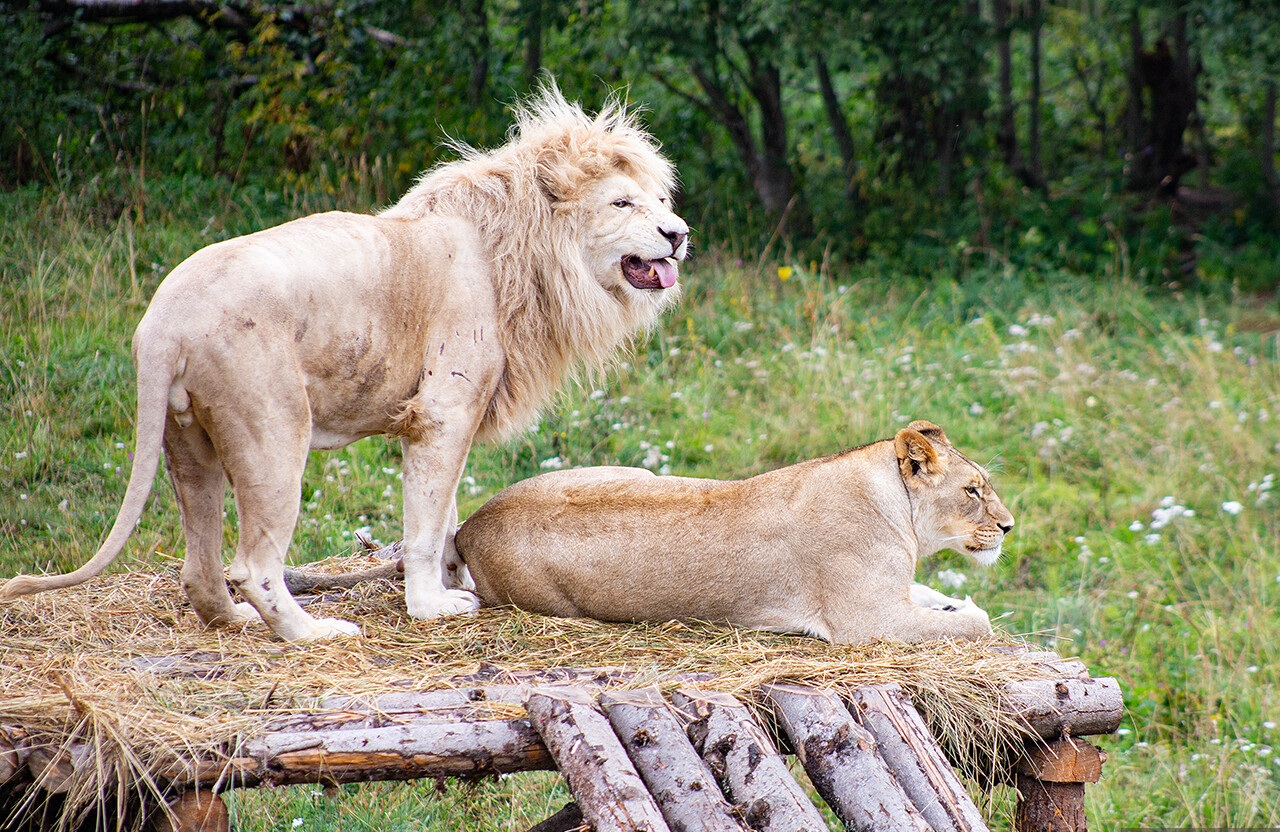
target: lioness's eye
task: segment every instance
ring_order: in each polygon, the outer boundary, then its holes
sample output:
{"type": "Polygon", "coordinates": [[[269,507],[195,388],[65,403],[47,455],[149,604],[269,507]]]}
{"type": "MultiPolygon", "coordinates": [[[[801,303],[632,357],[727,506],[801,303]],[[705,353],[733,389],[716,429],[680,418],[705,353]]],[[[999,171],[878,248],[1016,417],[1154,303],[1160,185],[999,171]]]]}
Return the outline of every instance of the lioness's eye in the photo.
{"type": "Polygon", "coordinates": [[[613,206],[619,208],[624,208],[631,207],[632,203],[631,201],[625,198],[621,198],[616,200],[612,204],[613,206]]]}
{"type": "Polygon", "coordinates": [[[975,485],[970,485],[965,488],[965,492],[969,495],[973,497],[980,497],[980,490],[979,486],[975,485]]]}

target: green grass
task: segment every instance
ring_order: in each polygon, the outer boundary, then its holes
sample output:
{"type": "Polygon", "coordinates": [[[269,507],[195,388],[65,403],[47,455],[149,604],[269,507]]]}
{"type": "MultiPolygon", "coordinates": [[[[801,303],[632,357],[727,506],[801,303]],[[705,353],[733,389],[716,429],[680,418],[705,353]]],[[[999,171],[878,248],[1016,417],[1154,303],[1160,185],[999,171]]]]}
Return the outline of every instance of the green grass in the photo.
{"type": "MultiPolygon", "coordinates": [[[[1098,274],[1067,273],[1049,265],[1019,269],[969,262],[963,279],[920,282],[884,263],[834,275],[797,263],[789,280],[779,281],[775,267],[704,253],[685,271],[686,299],[612,374],[568,389],[537,427],[505,445],[475,449],[459,498],[464,516],[506,484],[556,465],[637,464],[697,476],[740,477],[890,435],[912,418],[941,423],[958,446],[994,469],[996,484],[1019,520],[1000,563],[985,572],[953,554],[924,565],[925,581],[950,570],[1003,627],[1085,660],[1095,674],[1119,677],[1129,710],[1121,734],[1101,741],[1109,753],[1102,784],[1088,789],[1092,829],[1138,826],[1258,827],[1280,824],[1280,510],[1280,307],[1273,301],[1208,297],[1137,285],[1120,262],[1098,274]]],[[[193,192],[190,183],[153,184],[105,218],[85,199],[27,191],[0,197],[0,573],[75,567],[96,548],[123,497],[132,445],[131,331],[163,273],[200,245],[327,205],[306,194],[281,197],[265,209],[252,193],[193,192]]],[[[565,800],[554,775],[530,775],[473,785],[421,784],[245,792],[231,801],[241,829],[333,829],[524,829],[565,800]]],[[[293,558],[306,561],[349,549],[358,527],[387,542],[399,536],[399,448],[375,438],[311,459],[293,558]]],[[[181,554],[183,546],[171,489],[161,484],[122,560],[136,564],[181,554]]],[[[994,810],[1007,816],[1008,796],[994,810]]]]}

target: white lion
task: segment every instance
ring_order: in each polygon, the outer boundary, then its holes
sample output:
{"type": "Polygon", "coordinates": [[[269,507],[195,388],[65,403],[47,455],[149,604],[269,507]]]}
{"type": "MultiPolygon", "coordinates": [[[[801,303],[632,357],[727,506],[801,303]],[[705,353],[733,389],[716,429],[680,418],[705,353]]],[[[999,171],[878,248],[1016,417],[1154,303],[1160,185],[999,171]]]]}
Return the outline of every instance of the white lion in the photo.
{"type": "Polygon", "coordinates": [[[670,208],[675,171],[626,108],[615,102],[592,118],[551,87],[518,112],[513,140],[490,153],[463,149],[463,158],[428,172],[396,205],[376,216],[331,211],[209,246],[184,261],[160,285],[134,336],[138,402],[135,462],[122,507],[106,540],[90,561],[69,575],[12,578],[0,592],[6,598],[77,584],[101,572],[120,552],[143,510],[163,450],[179,502],[187,545],[182,584],[199,618],[211,626],[261,618],[283,639],[298,641],[360,632],[350,621],[312,618],[290,595],[281,576],[299,510],[300,483],[309,449],[335,449],[376,433],[398,436],[403,443],[406,604],[411,616],[423,618],[473,611],[479,605],[453,548],[457,487],[473,440],[497,440],[529,424],[564,379],[578,367],[599,368],[627,341],[652,324],[678,294],[677,265],[687,254],[688,226],[670,208]],[[228,578],[249,603],[234,604],[223,578],[223,499],[227,479],[236,497],[241,532],[228,578]]]}

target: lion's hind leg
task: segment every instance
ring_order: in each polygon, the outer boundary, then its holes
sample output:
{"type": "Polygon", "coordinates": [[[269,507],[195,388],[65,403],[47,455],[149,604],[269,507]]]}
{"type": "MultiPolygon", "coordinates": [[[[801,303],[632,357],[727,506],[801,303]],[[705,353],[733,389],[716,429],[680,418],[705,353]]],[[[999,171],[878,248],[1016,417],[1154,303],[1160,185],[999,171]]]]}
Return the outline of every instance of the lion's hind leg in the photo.
{"type": "Polygon", "coordinates": [[[304,395],[300,390],[297,400],[266,402],[257,411],[229,424],[227,417],[219,424],[218,445],[234,491],[239,518],[239,540],[227,578],[261,615],[272,631],[287,641],[303,641],[360,634],[357,625],[341,619],[317,619],[304,611],[288,590],[284,577],[284,567],[299,511],[301,482],[309,448],[309,437],[304,430],[310,421],[304,395]]]}
{"type": "Polygon", "coordinates": [[[257,612],[250,604],[234,604],[225,582],[222,555],[223,529],[223,504],[226,482],[221,463],[206,432],[198,423],[183,428],[170,421],[166,426],[164,437],[165,459],[179,506],[186,544],[186,554],[182,570],[183,588],[199,619],[207,626],[222,626],[258,618],[257,612]]]}

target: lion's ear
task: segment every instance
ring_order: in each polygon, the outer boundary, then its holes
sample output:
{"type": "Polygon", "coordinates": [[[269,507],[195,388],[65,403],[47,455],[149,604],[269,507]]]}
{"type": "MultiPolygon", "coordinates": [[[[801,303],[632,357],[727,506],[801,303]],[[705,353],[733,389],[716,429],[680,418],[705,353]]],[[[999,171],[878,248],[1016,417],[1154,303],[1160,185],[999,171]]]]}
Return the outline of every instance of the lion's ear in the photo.
{"type": "Polygon", "coordinates": [[[910,426],[899,431],[894,440],[895,450],[903,479],[909,489],[935,484],[946,471],[946,461],[938,454],[930,438],[924,433],[910,426]]]}
{"type": "Polygon", "coordinates": [[[916,420],[909,424],[907,428],[918,432],[926,437],[935,444],[939,444],[951,446],[951,443],[940,426],[926,420],[916,420]]]}

